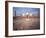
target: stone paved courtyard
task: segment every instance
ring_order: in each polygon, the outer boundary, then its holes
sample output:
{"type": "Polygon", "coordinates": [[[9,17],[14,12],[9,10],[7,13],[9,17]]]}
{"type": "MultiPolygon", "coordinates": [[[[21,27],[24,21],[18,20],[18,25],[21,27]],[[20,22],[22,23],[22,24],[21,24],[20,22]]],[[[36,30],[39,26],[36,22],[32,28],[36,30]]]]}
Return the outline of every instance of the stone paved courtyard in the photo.
{"type": "Polygon", "coordinates": [[[38,17],[34,18],[29,17],[31,18],[24,17],[26,18],[19,17],[18,19],[18,17],[14,19],[13,22],[13,30],[30,30],[34,29],[32,30],[36,29],[40,29],[40,18],[36,18],[38,17]]]}

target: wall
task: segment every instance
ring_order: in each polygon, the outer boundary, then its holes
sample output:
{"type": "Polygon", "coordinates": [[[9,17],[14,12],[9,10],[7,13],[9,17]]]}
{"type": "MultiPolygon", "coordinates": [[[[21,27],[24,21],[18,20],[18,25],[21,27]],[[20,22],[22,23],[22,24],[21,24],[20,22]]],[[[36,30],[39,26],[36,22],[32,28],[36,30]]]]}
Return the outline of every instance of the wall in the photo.
{"type": "MultiPolygon", "coordinates": [[[[5,0],[0,0],[0,38],[7,38],[5,37],[5,0]]],[[[40,36],[25,36],[25,37],[16,37],[16,38],[46,38],[46,35],[40,35],[40,36]]],[[[28,1],[28,2],[43,2],[46,3],[46,0],[17,0],[17,1],[28,1]]],[[[11,38],[11,37],[8,37],[8,38],[11,38]]],[[[46,4],[45,5],[46,6],[46,4]]],[[[13,0],[12,0],[13,1],[13,0]]],[[[16,0],[15,0],[16,1],[16,0]]],[[[46,8],[45,8],[46,9],[46,8]]],[[[46,14],[46,13],[45,13],[46,14]]],[[[46,15],[45,16],[46,16],[46,15]]],[[[46,18],[45,18],[46,19],[46,18]]],[[[46,21],[46,20],[45,21],[46,21]]],[[[46,29],[46,28],[45,28],[46,29]]],[[[46,32],[46,31],[45,32],[46,32]]],[[[13,37],[12,38],[13,38],[13,37]]]]}

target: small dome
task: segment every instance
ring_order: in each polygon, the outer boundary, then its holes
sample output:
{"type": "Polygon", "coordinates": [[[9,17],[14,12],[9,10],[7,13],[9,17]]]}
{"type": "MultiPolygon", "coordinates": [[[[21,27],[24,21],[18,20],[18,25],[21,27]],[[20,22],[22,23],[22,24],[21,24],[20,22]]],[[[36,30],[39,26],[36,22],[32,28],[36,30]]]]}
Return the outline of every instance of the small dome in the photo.
{"type": "Polygon", "coordinates": [[[31,16],[32,16],[32,13],[28,14],[31,16]]]}
{"type": "Polygon", "coordinates": [[[22,15],[23,16],[25,16],[24,12],[22,15]]]}

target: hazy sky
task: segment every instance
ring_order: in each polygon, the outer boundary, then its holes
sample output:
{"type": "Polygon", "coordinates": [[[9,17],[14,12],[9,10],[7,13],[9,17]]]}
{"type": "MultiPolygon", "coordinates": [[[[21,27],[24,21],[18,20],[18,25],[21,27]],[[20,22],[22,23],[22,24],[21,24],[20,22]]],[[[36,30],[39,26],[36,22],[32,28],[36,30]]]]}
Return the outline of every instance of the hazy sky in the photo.
{"type": "Polygon", "coordinates": [[[26,14],[28,11],[28,13],[32,13],[34,15],[38,15],[39,12],[40,14],[40,8],[32,8],[28,7],[30,8],[26,7],[13,7],[13,16],[15,16],[15,12],[16,12],[16,16],[20,15],[24,13],[26,14]]]}

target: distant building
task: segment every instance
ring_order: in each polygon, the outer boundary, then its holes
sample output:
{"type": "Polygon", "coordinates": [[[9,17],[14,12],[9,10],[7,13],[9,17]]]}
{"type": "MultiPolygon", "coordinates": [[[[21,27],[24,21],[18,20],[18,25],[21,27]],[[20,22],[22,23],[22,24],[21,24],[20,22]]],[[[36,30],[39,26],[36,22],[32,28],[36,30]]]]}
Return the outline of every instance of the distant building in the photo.
{"type": "Polygon", "coordinates": [[[23,12],[22,16],[32,16],[34,14],[30,13],[27,12],[25,15],[23,12]]]}

